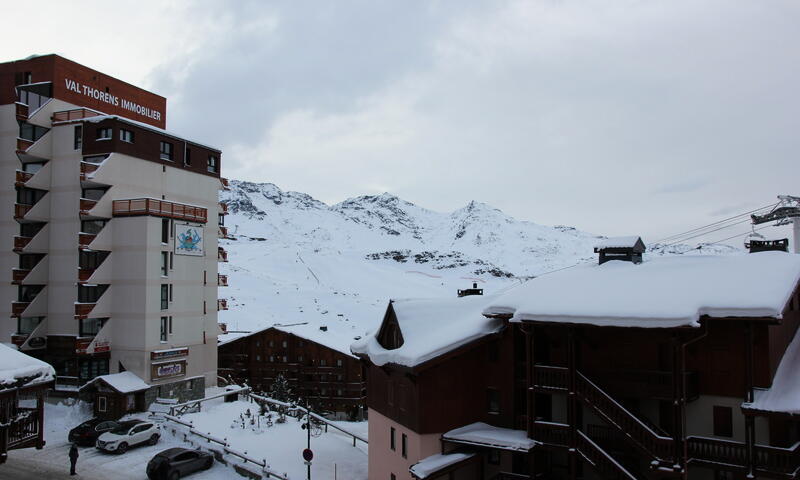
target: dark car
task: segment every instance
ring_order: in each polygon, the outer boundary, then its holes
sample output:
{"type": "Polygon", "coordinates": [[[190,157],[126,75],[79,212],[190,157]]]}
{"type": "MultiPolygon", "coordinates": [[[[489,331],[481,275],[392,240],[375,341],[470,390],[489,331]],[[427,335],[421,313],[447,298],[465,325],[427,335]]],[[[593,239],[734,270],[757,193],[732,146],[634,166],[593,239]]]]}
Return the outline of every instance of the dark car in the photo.
{"type": "Polygon", "coordinates": [[[100,435],[106,432],[117,429],[119,426],[118,422],[92,418],[69,431],[68,438],[69,442],[87,446],[93,446],[100,435]]]}
{"type": "Polygon", "coordinates": [[[199,470],[207,470],[213,466],[214,458],[212,454],[198,450],[194,450],[177,447],[165,450],[154,456],[149,462],[147,466],[147,476],[152,480],[174,480],[199,470]]]}

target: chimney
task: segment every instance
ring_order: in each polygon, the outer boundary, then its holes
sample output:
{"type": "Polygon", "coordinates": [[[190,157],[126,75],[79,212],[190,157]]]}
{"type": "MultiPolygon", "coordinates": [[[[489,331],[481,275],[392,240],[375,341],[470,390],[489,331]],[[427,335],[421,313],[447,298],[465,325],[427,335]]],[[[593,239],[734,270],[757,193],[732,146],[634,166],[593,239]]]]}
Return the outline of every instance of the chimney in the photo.
{"type": "Polygon", "coordinates": [[[745,244],[745,247],[749,249],[749,253],[754,253],[766,251],[779,251],[788,252],[788,248],[789,242],[788,237],[780,240],[751,240],[745,244]]]}
{"type": "Polygon", "coordinates": [[[457,291],[458,297],[470,296],[475,295],[483,295],[483,289],[479,289],[476,282],[474,282],[471,288],[463,290],[460,289],[457,291]]]}
{"type": "Polygon", "coordinates": [[[646,248],[640,236],[628,236],[626,237],[612,237],[604,239],[594,246],[594,252],[599,254],[599,264],[601,265],[612,260],[619,260],[628,261],[637,264],[643,262],[643,254],[646,248]]]}

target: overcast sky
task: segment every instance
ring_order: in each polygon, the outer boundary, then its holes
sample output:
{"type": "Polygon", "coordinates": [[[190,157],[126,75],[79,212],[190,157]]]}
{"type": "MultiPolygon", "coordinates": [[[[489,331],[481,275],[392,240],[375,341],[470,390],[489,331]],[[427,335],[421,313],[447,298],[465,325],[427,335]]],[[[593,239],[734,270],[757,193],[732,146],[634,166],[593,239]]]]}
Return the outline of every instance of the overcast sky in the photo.
{"type": "MultiPolygon", "coordinates": [[[[168,97],[167,129],[222,148],[224,177],[269,182],[333,203],[358,195],[389,192],[433,210],[451,211],[476,198],[519,218],[546,224],[566,224],[599,234],[644,234],[650,241],[773,202],[777,194],[800,194],[800,3],[795,0],[745,1],[724,0],[494,1],[358,1],[208,2],[85,1],[74,3],[38,1],[35,15],[22,15],[18,3],[3,2],[0,17],[18,20],[4,23],[0,59],[11,60],[37,53],[56,53],[168,97]]],[[[732,229],[709,235],[708,241],[734,234],[732,229]]]]}

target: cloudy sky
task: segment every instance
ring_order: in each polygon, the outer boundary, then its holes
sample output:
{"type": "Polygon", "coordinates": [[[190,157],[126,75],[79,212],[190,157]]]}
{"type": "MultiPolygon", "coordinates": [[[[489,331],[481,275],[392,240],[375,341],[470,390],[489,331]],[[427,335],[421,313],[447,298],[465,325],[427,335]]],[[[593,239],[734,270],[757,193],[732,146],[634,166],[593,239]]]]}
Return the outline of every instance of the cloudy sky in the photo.
{"type": "MultiPolygon", "coordinates": [[[[331,204],[361,194],[390,192],[432,210],[451,211],[476,198],[519,218],[546,224],[566,224],[602,234],[641,233],[654,240],[773,202],[777,194],[800,194],[800,2],[793,0],[747,1],[724,0],[438,1],[166,1],[138,1],[38,2],[36,17],[21,17],[17,3],[3,2],[0,16],[21,20],[4,24],[0,52],[3,61],[52,51],[168,97],[168,129],[223,148],[223,175],[232,178],[272,182],[285,189],[303,191],[331,204]]],[[[746,225],[710,234],[705,240],[716,240],[746,229],[746,225]]]]}

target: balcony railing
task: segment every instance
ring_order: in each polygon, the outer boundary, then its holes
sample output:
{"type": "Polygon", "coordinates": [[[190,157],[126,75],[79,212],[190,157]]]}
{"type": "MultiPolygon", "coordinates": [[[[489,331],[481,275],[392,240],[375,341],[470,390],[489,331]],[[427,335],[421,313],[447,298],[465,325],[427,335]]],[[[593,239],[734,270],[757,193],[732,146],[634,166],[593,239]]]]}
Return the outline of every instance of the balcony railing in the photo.
{"type": "Polygon", "coordinates": [[[203,223],[207,223],[207,209],[168,201],[148,198],[137,199],[113,200],[113,216],[134,216],[149,215],[203,223]]]}
{"type": "Polygon", "coordinates": [[[217,300],[218,306],[218,311],[227,310],[228,310],[227,301],[226,299],[219,299],[217,300]]]}
{"type": "Polygon", "coordinates": [[[568,369],[563,367],[536,365],[534,368],[534,387],[539,390],[554,391],[565,391],[568,387],[568,369]]]}
{"type": "Polygon", "coordinates": [[[19,138],[17,138],[17,151],[20,152],[24,152],[34,144],[34,142],[30,140],[19,138]]]}
{"type": "Polygon", "coordinates": [[[78,275],[78,279],[79,283],[84,283],[88,281],[88,280],[95,271],[95,269],[81,268],[79,268],[78,275]]]}
{"type": "Polygon", "coordinates": [[[103,115],[102,113],[90,109],[84,108],[79,108],[65,111],[55,112],[52,116],[52,122],[58,122],[76,120],[103,115]]]}
{"type": "Polygon", "coordinates": [[[32,237],[15,236],[14,239],[13,250],[16,252],[20,252],[25,248],[32,239],[32,237]]]}
{"type": "Polygon", "coordinates": [[[16,203],[14,209],[14,218],[17,220],[22,220],[25,216],[31,209],[33,205],[22,204],[16,203]]]}
{"type": "Polygon", "coordinates": [[[82,248],[88,248],[90,243],[96,238],[96,234],[83,233],[79,233],[79,246],[82,248]]]}
{"type": "Polygon", "coordinates": [[[12,271],[12,284],[20,285],[27,276],[30,272],[30,269],[25,269],[14,268],[12,271]]]}
{"type": "Polygon", "coordinates": [[[227,215],[228,213],[228,207],[227,203],[221,202],[219,203],[220,207],[220,213],[224,215],[227,215]]]}
{"type": "Polygon", "coordinates": [[[533,438],[546,445],[567,448],[569,445],[570,427],[565,424],[555,423],[551,422],[535,421],[533,427],[533,438]]]}
{"type": "Polygon", "coordinates": [[[228,262],[228,255],[226,251],[221,247],[218,247],[218,261],[221,262],[228,262]]]}
{"type": "Polygon", "coordinates": [[[80,166],[80,178],[83,182],[87,179],[87,175],[94,172],[99,168],[99,164],[81,161],[80,166]]]}
{"type": "Polygon", "coordinates": [[[12,302],[12,316],[16,317],[21,316],[25,309],[29,306],[31,302],[26,302],[14,301],[16,302],[12,302]]]}
{"type": "Polygon", "coordinates": [[[17,120],[22,121],[27,121],[29,114],[29,106],[23,103],[16,102],[15,107],[16,105],[16,114],[17,120]]]}
{"type": "Polygon", "coordinates": [[[27,181],[33,177],[34,173],[17,170],[16,173],[15,186],[24,186],[27,181]]]}
{"type": "Polygon", "coordinates": [[[225,239],[229,238],[228,235],[228,231],[227,227],[219,225],[221,226],[217,227],[219,228],[219,238],[225,239]]]}
{"type": "Polygon", "coordinates": [[[81,319],[88,318],[88,316],[96,305],[96,303],[75,303],[74,308],[75,306],[75,319],[81,319]]]}
{"type": "Polygon", "coordinates": [[[228,285],[228,279],[227,275],[219,274],[218,275],[218,286],[222,286],[227,287],[228,285]]]}
{"type": "MultiPolygon", "coordinates": [[[[720,466],[747,468],[747,444],[733,441],[701,437],[687,437],[687,450],[690,461],[712,467],[720,466]]],[[[758,473],[765,473],[769,476],[791,478],[800,470],[800,441],[789,448],[783,448],[760,445],[755,445],[754,452],[755,468],[758,473]]]]}
{"type": "Polygon", "coordinates": [[[37,409],[18,408],[15,416],[15,420],[8,428],[8,441],[7,448],[10,449],[16,448],[30,444],[38,439],[40,427],[38,413],[37,409]]]}
{"type": "Polygon", "coordinates": [[[224,190],[229,190],[230,188],[228,187],[230,187],[228,179],[221,177],[220,176],[220,181],[224,190]]]}
{"type": "Polygon", "coordinates": [[[18,347],[22,346],[28,338],[30,334],[13,334],[11,337],[11,342],[18,347]]]}
{"type": "Polygon", "coordinates": [[[96,200],[81,198],[80,201],[80,215],[88,215],[90,210],[98,203],[96,200]]]}

